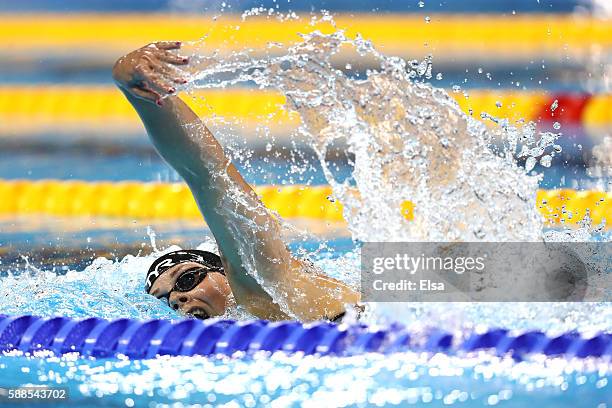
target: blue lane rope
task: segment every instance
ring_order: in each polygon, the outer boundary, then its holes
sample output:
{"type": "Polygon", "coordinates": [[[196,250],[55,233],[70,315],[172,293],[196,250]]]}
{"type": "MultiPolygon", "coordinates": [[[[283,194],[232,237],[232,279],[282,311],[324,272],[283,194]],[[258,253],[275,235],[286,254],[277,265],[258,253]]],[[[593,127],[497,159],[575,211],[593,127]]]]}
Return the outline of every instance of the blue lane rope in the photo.
{"type": "Polygon", "coordinates": [[[291,321],[281,322],[269,322],[260,320],[242,321],[211,319],[203,321],[191,319],[177,320],[150,320],[144,321],[124,318],[113,320],[97,318],[74,319],[65,317],[7,316],[0,314],[0,352],[7,352],[17,350],[27,353],[45,350],[58,355],[75,352],[85,357],[103,358],[124,355],[132,359],[153,358],[160,355],[232,355],[237,352],[282,351],[289,353],[351,355],[367,352],[389,353],[408,350],[453,353],[488,349],[500,355],[512,354],[515,358],[536,353],[551,356],[561,356],[582,358],[593,357],[612,357],[612,333],[602,333],[586,339],[573,331],[552,338],[537,330],[516,334],[504,329],[494,329],[481,333],[474,333],[462,341],[450,333],[438,330],[431,331],[419,345],[413,344],[411,335],[405,327],[396,324],[385,328],[362,325],[338,325],[322,321],[308,324],[291,321]]]}

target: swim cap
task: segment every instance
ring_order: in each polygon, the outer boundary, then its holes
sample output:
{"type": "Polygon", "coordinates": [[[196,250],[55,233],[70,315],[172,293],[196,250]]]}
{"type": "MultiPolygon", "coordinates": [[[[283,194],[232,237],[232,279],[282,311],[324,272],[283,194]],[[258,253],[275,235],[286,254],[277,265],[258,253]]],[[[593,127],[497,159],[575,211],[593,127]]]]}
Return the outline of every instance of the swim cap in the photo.
{"type": "Polygon", "coordinates": [[[148,271],[145,284],[145,291],[148,293],[155,280],[163,273],[167,270],[176,265],[187,262],[195,262],[203,265],[211,270],[225,275],[221,259],[218,255],[207,251],[195,250],[180,250],[165,254],[154,261],[148,271]]]}

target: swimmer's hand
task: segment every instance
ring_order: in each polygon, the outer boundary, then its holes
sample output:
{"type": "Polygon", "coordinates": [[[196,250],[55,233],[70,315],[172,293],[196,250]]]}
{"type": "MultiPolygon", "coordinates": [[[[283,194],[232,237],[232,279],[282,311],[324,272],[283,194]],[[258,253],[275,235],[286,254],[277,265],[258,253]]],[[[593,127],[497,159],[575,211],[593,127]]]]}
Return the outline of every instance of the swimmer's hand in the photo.
{"type": "Polygon", "coordinates": [[[120,58],[113,67],[113,77],[118,86],[124,91],[138,98],[149,101],[161,106],[163,97],[176,93],[175,84],[183,84],[187,81],[174,66],[188,64],[189,58],[174,54],[170,50],[180,49],[181,42],[156,42],[134,51],[120,58]]]}

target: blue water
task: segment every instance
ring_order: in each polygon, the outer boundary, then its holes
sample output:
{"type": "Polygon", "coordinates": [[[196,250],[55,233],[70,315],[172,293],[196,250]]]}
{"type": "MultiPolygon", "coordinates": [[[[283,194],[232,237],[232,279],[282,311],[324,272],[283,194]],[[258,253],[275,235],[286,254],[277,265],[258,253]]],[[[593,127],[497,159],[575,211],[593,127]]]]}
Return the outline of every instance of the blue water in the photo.
{"type": "MultiPolygon", "coordinates": [[[[35,152],[0,151],[0,179],[73,179],[93,181],[120,181],[125,180],[177,182],[181,180],[177,173],[172,169],[152,151],[146,151],[139,155],[135,155],[128,152],[117,154],[89,154],[85,151],[74,154],[65,154],[60,151],[52,152],[39,151],[35,152]]],[[[235,163],[248,182],[256,185],[267,184],[305,184],[318,185],[327,183],[324,177],[319,164],[316,160],[298,161],[299,168],[287,160],[272,160],[253,159],[247,164],[236,160],[235,163]]],[[[350,171],[350,167],[340,166],[338,171],[346,177],[350,171]]]]}
{"type": "MultiPolygon", "coordinates": [[[[535,358],[520,362],[487,353],[453,356],[411,353],[324,358],[276,355],[237,356],[233,358],[171,357],[145,361],[111,360],[86,360],[74,356],[50,357],[0,356],[0,388],[29,384],[68,387],[70,399],[53,406],[156,406],[160,404],[190,404],[240,406],[480,406],[495,405],[521,407],[529,403],[543,407],[580,406],[605,407],[612,404],[609,382],[612,368],[609,361],[535,358]]],[[[170,245],[212,248],[210,234],[201,221],[154,223],[111,220],[42,219],[31,217],[0,219],[0,313],[115,318],[181,318],[163,302],[143,293],[144,272],[153,260],[149,225],[155,230],[155,245],[162,250],[170,245]],[[98,259],[101,250],[112,252],[98,259]]],[[[612,310],[608,303],[556,304],[405,304],[374,305],[367,322],[384,324],[397,320],[417,331],[438,327],[458,334],[482,328],[504,327],[520,331],[538,329],[552,334],[574,330],[587,334],[612,330],[612,310]]],[[[148,151],[95,154],[24,149],[0,152],[0,178],[178,181],[177,175],[148,151]]],[[[346,232],[333,236],[318,232],[319,238],[292,239],[291,250],[304,250],[327,273],[357,287],[359,276],[359,251],[346,232]]],[[[249,165],[238,163],[248,182],[256,184],[291,183],[324,184],[319,164],[300,165],[296,173],[285,160],[252,159],[249,165]]],[[[545,186],[587,186],[591,180],[576,166],[548,168],[541,184],[545,186]]],[[[230,311],[229,318],[250,318],[243,310],[230,311]]],[[[341,164],[335,170],[340,176],[349,174],[350,167],[341,164]]]]}
{"type": "MultiPolygon", "coordinates": [[[[233,358],[171,357],[141,361],[109,359],[87,360],[75,356],[49,357],[0,356],[0,388],[28,384],[68,387],[70,399],[53,406],[155,406],[159,404],[229,404],[233,406],[456,406],[469,407],[493,405],[520,407],[528,402],[542,407],[579,406],[603,407],[612,402],[609,385],[611,366],[607,361],[577,361],[536,357],[522,362],[486,353],[450,356],[439,354],[398,353],[390,355],[373,354],[349,357],[325,357],[273,355],[237,356],[233,358]]],[[[74,317],[97,316],[107,318],[180,318],[161,301],[145,294],[142,289],[144,272],[154,257],[143,251],[140,256],[128,256],[117,261],[101,258],[83,265],[68,265],[60,274],[50,273],[47,266],[23,267],[21,276],[0,278],[0,312],[10,314],[64,315],[74,317]]],[[[610,329],[611,314],[608,304],[427,304],[416,304],[380,305],[376,310],[379,316],[402,321],[417,332],[433,326],[452,331],[473,330],[478,327],[506,327],[522,330],[538,328],[551,333],[576,329],[587,333],[610,329]]],[[[313,260],[332,275],[356,286],[359,257],[351,240],[347,238],[326,239],[327,247],[320,249],[318,240],[295,241],[291,249],[305,248],[312,254],[313,260]]],[[[160,229],[156,235],[159,241],[177,231],[160,229]]],[[[206,249],[212,246],[203,230],[200,239],[206,249]]],[[[237,310],[228,317],[248,317],[237,310]]]]}
{"type": "MultiPolygon", "coordinates": [[[[182,406],[187,405],[240,407],[410,406],[598,407],[612,407],[609,361],[577,361],[536,357],[520,362],[486,353],[454,356],[408,353],[343,357],[325,357],[273,355],[237,356],[233,358],[167,357],[153,360],[83,359],[73,356],[56,357],[0,356],[0,388],[30,385],[69,387],[69,400],[35,406],[182,406]]],[[[175,243],[182,247],[211,246],[209,230],[200,222],[145,223],[114,220],[100,221],[30,217],[0,219],[0,313],[116,318],[181,318],[163,303],[143,292],[144,272],[153,260],[149,225],[156,231],[156,247],[163,249],[175,243]]],[[[519,331],[539,329],[552,334],[575,330],[586,334],[612,330],[612,310],[608,303],[578,304],[406,304],[373,305],[373,316],[366,317],[367,322],[399,321],[417,331],[437,327],[460,334],[482,328],[505,327],[519,331]]],[[[8,149],[0,139],[0,178],[108,180],[179,181],[178,175],[148,149],[145,138],[140,145],[113,153],[87,150],[62,152],[62,141],[41,149],[24,148],[8,149]]],[[[356,3],[345,0],[227,1],[226,10],[237,11],[260,5],[288,10],[375,11],[412,12],[567,13],[584,3],[578,0],[426,1],[420,8],[417,1],[369,0],[356,3]]],[[[498,67],[495,62],[483,62],[484,73],[479,74],[476,67],[441,67],[444,78],[434,84],[442,87],[533,89],[556,91],[584,90],[571,61],[556,69],[545,60],[522,64],[518,67],[498,67]]],[[[151,12],[221,10],[221,2],[95,0],[86,2],[71,0],[0,2],[0,11],[97,11],[108,12],[147,11],[151,12]]],[[[2,83],[110,83],[109,66],[72,66],[64,61],[43,58],[40,64],[1,65],[2,83]]],[[[346,233],[324,233],[309,225],[321,239],[293,240],[291,250],[305,249],[322,269],[354,286],[358,285],[359,252],[346,233]]],[[[319,164],[312,161],[295,171],[286,160],[253,159],[249,166],[237,163],[249,184],[325,184],[319,164]]],[[[540,187],[602,188],[586,175],[583,164],[558,162],[549,169],[537,168],[544,172],[540,187]]],[[[577,142],[588,148],[588,138],[582,133],[563,147],[570,157],[583,155],[571,149],[577,142]]],[[[350,168],[342,163],[336,170],[339,180],[349,174],[350,168]]],[[[229,318],[249,318],[243,310],[231,311],[229,318]]]]}
{"type": "Polygon", "coordinates": [[[431,358],[408,353],[389,356],[369,355],[348,358],[265,356],[242,358],[171,358],[143,361],[123,361],[51,359],[0,358],[0,372],[4,386],[15,386],[25,381],[34,384],[46,383],[56,386],[68,386],[70,399],[55,406],[155,406],[174,403],[207,406],[226,404],[237,407],[272,406],[284,407],[359,406],[414,406],[437,407],[449,406],[470,407],[499,405],[506,407],[606,407],[611,403],[608,377],[593,369],[573,370],[572,364],[560,361],[546,365],[538,362],[515,364],[505,360],[454,359],[439,355],[431,358]]]}
{"type": "MultiPolygon", "coordinates": [[[[522,407],[529,403],[543,407],[610,406],[612,402],[609,383],[612,367],[608,361],[579,361],[538,358],[520,362],[486,353],[455,356],[409,353],[324,358],[277,355],[238,356],[234,358],[172,357],[144,361],[110,360],[87,360],[72,356],[39,358],[12,356],[0,356],[0,388],[29,384],[68,387],[70,399],[53,406],[154,406],[172,403],[238,406],[463,406],[468,407],[496,405],[522,407]]],[[[152,261],[149,225],[156,231],[156,245],[162,249],[174,243],[184,247],[211,246],[209,230],[200,222],[137,222],[114,220],[43,219],[31,217],[0,219],[0,313],[116,318],[181,318],[163,303],[143,292],[144,272],[152,261]],[[97,259],[100,250],[112,252],[97,259]]],[[[460,333],[487,327],[505,327],[521,331],[539,329],[553,334],[574,329],[587,334],[612,330],[612,310],[608,304],[416,304],[377,304],[370,322],[400,321],[417,331],[435,327],[460,333]]],[[[0,178],[169,181],[179,181],[177,175],[147,149],[89,154],[77,151],[20,149],[0,152],[0,178]]],[[[346,232],[331,236],[319,233],[320,239],[294,240],[291,245],[293,251],[305,250],[324,271],[357,287],[360,254],[346,232]]],[[[255,184],[300,183],[325,184],[318,162],[301,162],[297,172],[284,160],[268,160],[252,159],[249,165],[237,163],[248,182],[255,184]]],[[[546,169],[540,186],[550,188],[563,186],[587,188],[596,181],[587,176],[583,167],[567,165],[546,169]]],[[[335,169],[340,178],[351,171],[345,163],[335,169]]],[[[231,311],[231,318],[249,318],[243,310],[231,311]]]]}
{"type": "MultiPolygon", "coordinates": [[[[61,148],[55,151],[14,151],[8,150],[0,151],[0,179],[49,179],[101,181],[120,181],[125,180],[177,182],[182,181],[177,173],[150,150],[140,148],[141,154],[126,152],[110,154],[80,152],[76,153],[62,153],[61,148]]],[[[301,184],[318,185],[327,184],[319,163],[313,159],[297,159],[292,162],[284,159],[268,160],[253,158],[246,166],[244,162],[234,161],[247,182],[255,185],[270,184],[301,184]]],[[[585,165],[576,163],[564,163],[559,158],[551,168],[536,167],[537,171],[542,173],[541,188],[605,189],[609,190],[612,186],[602,185],[600,180],[589,177],[585,165]]],[[[348,164],[340,162],[331,167],[336,180],[342,181],[350,175],[352,169],[348,164]]]]}

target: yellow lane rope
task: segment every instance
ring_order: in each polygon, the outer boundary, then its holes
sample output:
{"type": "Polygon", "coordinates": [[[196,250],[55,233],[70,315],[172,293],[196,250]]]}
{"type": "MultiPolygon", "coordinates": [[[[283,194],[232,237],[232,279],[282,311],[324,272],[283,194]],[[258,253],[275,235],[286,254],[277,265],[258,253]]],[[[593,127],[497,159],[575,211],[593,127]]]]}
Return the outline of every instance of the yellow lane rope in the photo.
{"type": "MultiPolygon", "coordinates": [[[[80,216],[117,217],[135,219],[197,219],[201,217],[192,195],[186,185],[179,183],[103,182],[44,180],[0,180],[0,215],[6,216],[40,214],[62,216],[80,216]]],[[[292,185],[288,186],[260,186],[254,187],[264,204],[284,218],[302,218],[326,221],[342,221],[342,205],[329,199],[333,194],[330,186],[314,186],[292,185]]],[[[550,223],[563,223],[573,225],[581,221],[588,210],[594,225],[601,223],[603,219],[612,217],[612,193],[600,191],[579,191],[564,189],[560,190],[539,190],[537,194],[537,204],[540,211],[550,223]]],[[[408,220],[413,219],[415,210],[410,202],[406,201],[399,210],[408,220]]]]}
{"type": "MultiPolygon", "coordinates": [[[[338,28],[346,29],[349,36],[360,33],[384,52],[414,57],[432,53],[440,58],[494,53],[496,59],[506,56],[537,56],[554,55],[562,57],[588,54],[590,46],[612,47],[612,27],[610,20],[570,15],[535,15],[507,16],[503,15],[443,14],[431,15],[428,23],[424,15],[404,14],[358,14],[354,15],[340,15],[335,18],[338,28]]],[[[209,16],[170,15],[166,14],[133,15],[109,14],[18,14],[2,13],[0,17],[0,42],[4,53],[54,52],[72,55],[76,52],[118,54],[155,40],[197,40],[207,35],[203,52],[219,49],[223,52],[246,48],[263,49],[269,42],[290,43],[300,40],[297,34],[313,31],[309,17],[281,22],[273,17],[256,17],[242,21],[239,16],[222,16],[215,21],[209,16]]],[[[334,31],[330,24],[317,24],[316,29],[329,33],[334,31]]]]}
{"type": "MultiPolygon", "coordinates": [[[[112,132],[117,125],[133,129],[141,129],[140,121],[133,109],[119,91],[109,86],[9,86],[0,86],[0,137],[7,134],[35,133],[53,128],[74,128],[78,130],[93,128],[101,132],[105,130],[112,132]]],[[[269,124],[281,128],[297,126],[299,120],[297,114],[288,114],[282,107],[285,97],[275,92],[250,89],[235,89],[231,90],[210,90],[198,92],[192,97],[184,96],[184,100],[202,117],[215,116],[241,120],[244,124],[269,124]]],[[[458,102],[462,110],[479,118],[482,111],[499,118],[534,120],[546,115],[546,111],[558,96],[537,91],[471,90],[467,99],[462,93],[450,93],[458,102]]],[[[576,106],[560,104],[557,113],[563,114],[558,120],[565,124],[568,120],[580,122],[584,125],[595,127],[612,127],[612,94],[599,94],[590,96],[568,95],[570,99],[585,98],[585,102],[576,106]],[[578,112],[569,112],[576,108],[578,112]]]]}

